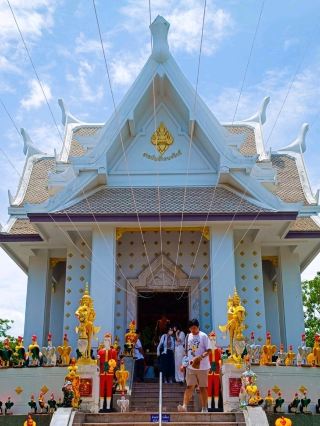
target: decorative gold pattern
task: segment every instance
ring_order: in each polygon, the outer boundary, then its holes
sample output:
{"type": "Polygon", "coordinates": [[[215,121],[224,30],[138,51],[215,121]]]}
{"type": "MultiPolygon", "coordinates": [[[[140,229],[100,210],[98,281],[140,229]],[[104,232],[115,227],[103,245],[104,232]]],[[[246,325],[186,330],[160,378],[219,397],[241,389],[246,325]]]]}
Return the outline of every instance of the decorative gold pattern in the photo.
{"type": "MultiPolygon", "coordinates": [[[[181,232],[188,232],[188,231],[195,232],[200,232],[202,235],[206,240],[210,240],[210,232],[209,227],[182,227],[181,232]]],[[[125,233],[141,233],[141,229],[137,227],[131,227],[129,228],[116,228],[116,240],[119,241],[118,243],[120,246],[120,240],[125,233]]],[[[176,231],[180,232],[180,229],[179,227],[163,227],[161,228],[162,232],[167,231],[165,232],[169,233],[172,231],[176,231]]],[[[160,227],[143,227],[142,230],[143,233],[147,232],[158,231],[159,231],[160,227]]],[[[131,240],[130,245],[132,245],[135,243],[131,240]]],[[[194,240],[193,242],[192,240],[191,244],[195,244],[194,240]]],[[[167,241],[167,245],[171,243],[167,241]]],[[[205,245],[205,240],[204,243],[205,245]]]]}
{"type": "Polygon", "coordinates": [[[69,295],[70,294],[72,290],[69,288],[68,287],[66,291],[69,295]]]}
{"type": "Polygon", "coordinates": [[[256,304],[260,304],[260,300],[258,299],[256,299],[255,302],[256,304]]]}
{"type": "Polygon", "coordinates": [[[242,280],[246,280],[247,276],[246,278],[246,275],[242,275],[241,278],[242,280]]]}
{"type": "Polygon", "coordinates": [[[173,137],[169,131],[166,127],[163,122],[160,122],[160,124],[156,131],[152,134],[151,138],[151,142],[156,148],[158,152],[162,155],[166,152],[168,148],[172,145],[174,141],[173,137]]]}
{"type": "Polygon", "coordinates": [[[19,395],[23,392],[23,388],[21,386],[17,386],[19,387],[15,388],[15,392],[19,395]]]}
{"type": "Polygon", "coordinates": [[[67,276],[67,281],[69,281],[69,283],[72,279],[72,277],[71,276],[67,276]]]}
{"type": "Polygon", "coordinates": [[[64,315],[68,318],[70,317],[70,313],[68,312],[64,315]]]}
{"type": "Polygon", "coordinates": [[[83,269],[81,270],[85,269],[86,266],[83,264],[81,264],[80,267],[80,269],[83,269]]]}
{"type": "Polygon", "coordinates": [[[254,289],[257,293],[260,289],[257,285],[254,289]]]}
{"type": "Polygon", "coordinates": [[[259,275],[254,275],[254,279],[257,280],[259,279],[259,275]]]}
{"type": "Polygon", "coordinates": [[[68,307],[71,303],[71,301],[69,300],[68,301],[67,299],[66,304],[68,307]]]}
{"type": "Polygon", "coordinates": [[[68,325],[64,327],[66,329],[64,330],[69,330],[70,327],[68,325]]]}
{"type": "Polygon", "coordinates": [[[261,312],[257,311],[256,314],[256,316],[259,316],[257,317],[261,316],[261,312]]]}
{"type": "Polygon", "coordinates": [[[246,287],[242,287],[241,291],[242,290],[244,292],[248,291],[247,290],[247,288],[246,287]]]}
{"type": "Polygon", "coordinates": [[[84,282],[82,281],[85,281],[85,277],[84,276],[80,276],[79,280],[80,278],[80,281],[84,282]]]}

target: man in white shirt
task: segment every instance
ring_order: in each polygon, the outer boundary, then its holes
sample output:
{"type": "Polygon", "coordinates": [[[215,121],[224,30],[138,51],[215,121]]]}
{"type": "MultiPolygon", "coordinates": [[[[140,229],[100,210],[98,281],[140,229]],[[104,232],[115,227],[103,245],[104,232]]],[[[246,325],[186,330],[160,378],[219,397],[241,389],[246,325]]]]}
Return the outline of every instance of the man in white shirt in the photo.
{"type": "Polygon", "coordinates": [[[207,405],[208,395],[207,391],[208,383],[208,374],[210,367],[209,357],[208,356],[211,350],[210,340],[206,334],[200,331],[198,319],[193,319],[189,322],[188,327],[190,332],[187,337],[186,342],[186,357],[187,361],[186,370],[186,380],[187,386],[184,395],[183,405],[178,405],[178,411],[183,412],[187,411],[187,406],[192,396],[195,386],[199,385],[200,391],[200,397],[202,409],[201,412],[208,412],[207,405]]]}
{"type": "Polygon", "coordinates": [[[145,368],[144,359],[143,350],[141,342],[139,338],[140,337],[140,333],[137,329],[136,332],[138,336],[138,339],[134,347],[135,368],[135,377],[136,381],[141,382],[145,381],[144,380],[144,366],[145,368]]]}

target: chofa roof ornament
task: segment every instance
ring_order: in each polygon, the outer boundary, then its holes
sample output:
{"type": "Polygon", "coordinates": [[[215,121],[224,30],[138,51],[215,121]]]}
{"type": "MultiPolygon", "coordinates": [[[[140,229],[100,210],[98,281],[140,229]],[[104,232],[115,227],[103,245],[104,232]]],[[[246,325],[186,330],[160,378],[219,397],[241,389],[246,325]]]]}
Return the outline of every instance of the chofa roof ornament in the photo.
{"type": "Polygon", "coordinates": [[[22,129],[20,130],[23,140],[24,143],[23,150],[24,155],[30,156],[38,154],[43,154],[42,151],[35,147],[29,135],[24,128],[20,128],[22,129]]]}
{"type": "Polygon", "coordinates": [[[300,131],[297,137],[292,143],[287,146],[283,148],[278,149],[279,152],[287,151],[289,152],[301,154],[305,152],[306,150],[306,141],[305,143],[306,135],[307,131],[308,132],[309,128],[309,124],[305,123],[301,126],[301,127],[300,131]]]}
{"type": "Polygon", "coordinates": [[[155,19],[150,26],[152,37],[152,52],[151,56],[156,62],[162,63],[166,61],[170,57],[170,53],[168,41],[167,37],[170,25],[162,16],[158,15],[155,19]]]}
{"type": "Polygon", "coordinates": [[[241,121],[246,122],[253,122],[260,123],[262,126],[266,121],[266,110],[268,105],[270,101],[270,97],[269,96],[264,98],[257,112],[252,116],[247,119],[241,121]]]}
{"type": "Polygon", "coordinates": [[[61,119],[62,123],[64,126],[69,123],[81,123],[81,121],[71,114],[67,108],[65,104],[63,99],[58,99],[58,103],[61,109],[62,116],[61,119]]]}

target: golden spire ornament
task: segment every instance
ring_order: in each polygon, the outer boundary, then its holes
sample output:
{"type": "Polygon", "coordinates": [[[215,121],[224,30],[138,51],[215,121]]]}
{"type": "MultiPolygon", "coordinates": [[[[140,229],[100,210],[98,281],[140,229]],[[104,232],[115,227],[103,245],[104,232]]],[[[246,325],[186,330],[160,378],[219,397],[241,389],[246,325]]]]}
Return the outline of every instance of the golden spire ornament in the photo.
{"type": "Polygon", "coordinates": [[[100,331],[100,327],[94,327],[94,321],[96,317],[96,313],[94,309],[93,300],[89,293],[89,287],[87,282],[85,288],[82,298],[80,300],[79,306],[75,313],[75,314],[80,324],[76,327],[76,331],[78,334],[78,359],[77,363],[80,364],[87,365],[96,364],[96,360],[93,360],[91,357],[92,338],[100,331]]]}

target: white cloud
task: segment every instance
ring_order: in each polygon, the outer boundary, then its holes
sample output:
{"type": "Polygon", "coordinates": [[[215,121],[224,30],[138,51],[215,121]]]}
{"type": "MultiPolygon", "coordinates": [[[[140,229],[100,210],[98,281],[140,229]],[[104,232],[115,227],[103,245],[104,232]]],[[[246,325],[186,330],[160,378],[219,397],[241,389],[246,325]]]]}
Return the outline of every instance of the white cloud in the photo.
{"type": "MultiPolygon", "coordinates": [[[[91,103],[100,101],[103,97],[104,91],[102,84],[95,87],[91,87],[91,82],[95,79],[96,73],[96,66],[88,61],[82,60],[79,65],[76,75],[70,74],[70,72],[67,76],[67,80],[72,83],[77,90],[77,94],[76,95],[78,100],[82,100],[91,103]]],[[[98,79],[101,80],[101,78],[98,79]]]]}
{"type": "MultiPolygon", "coordinates": [[[[293,83],[287,98],[268,143],[268,147],[279,148],[286,145],[296,137],[302,123],[313,118],[316,113],[320,110],[320,87],[318,82],[318,78],[320,71],[320,60],[314,64],[307,67],[296,76],[293,83]]],[[[268,140],[273,126],[285,99],[293,77],[292,71],[275,69],[269,71],[264,75],[263,79],[254,85],[245,88],[241,96],[236,119],[243,119],[248,117],[257,110],[264,96],[271,96],[271,101],[267,111],[267,121],[264,127],[265,140],[268,140]]],[[[224,88],[214,99],[209,101],[212,110],[221,121],[232,121],[239,92],[238,88],[231,87],[229,88],[224,88]]]]}
{"type": "MultiPolygon", "coordinates": [[[[41,36],[43,32],[49,30],[54,25],[53,14],[57,2],[53,0],[11,0],[11,5],[22,33],[27,39],[35,39],[41,36]]],[[[7,2],[4,1],[0,3],[0,20],[1,24],[0,29],[0,40],[3,46],[8,46],[8,43],[15,41],[20,37],[7,2]]]]}
{"type": "MultiPolygon", "coordinates": [[[[102,59],[102,49],[101,45],[100,40],[96,39],[90,39],[88,38],[81,32],[75,41],[76,46],[75,47],[75,53],[78,54],[88,54],[93,53],[99,55],[102,59]]],[[[103,40],[103,45],[106,53],[108,52],[111,47],[111,43],[107,41],[103,40]]]]}
{"type": "MultiPolygon", "coordinates": [[[[181,50],[190,53],[197,53],[199,49],[201,33],[203,12],[203,3],[198,0],[154,0],[152,3],[152,11],[153,19],[159,14],[164,16],[168,20],[171,25],[169,36],[169,43],[173,50],[181,50]]],[[[216,7],[213,0],[208,0],[207,6],[204,33],[203,52],[206,56],[214,53],[220,45],[223,40],[229,35],[233,27],[233,20],[230,13],[221,8],[216,7]]],[[[146,30],[149,25],[149,15],[147,2],[144,0],[128,0],[126,5],[119,10],[127,18],[123,23],[126,30],[130,32],[142,31],[147,38],[149,36],[146,30]]]]}
{"type": "MultiPolygon", "coordinates": [[[[46,101],[45,97],[40,86],[40,85],[36,79],[33,79],[29,82],[30,92],[26,97],[22,99],[20,103],[23,108],[27,110],[36,109],[42,106],[46,101]]],[[[41,83],[44,92],[48,101],[52,99],[52,96],[50,86],[42,81],[41,83]]]]}
{"type": "Polygon", "coordinates": [[[147,59],[149,53],[146,48],[143,54],[141,51],[140,56],[136,55],[130,53],[122,52],[112,59],[110,63],[110,71],[112,84],[117,86],[128,87],[133,81],[137,76],[140,71],[144,65],[147,59]]]}

